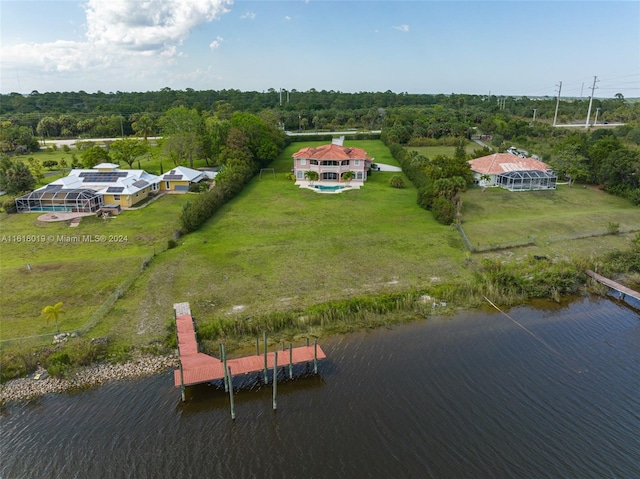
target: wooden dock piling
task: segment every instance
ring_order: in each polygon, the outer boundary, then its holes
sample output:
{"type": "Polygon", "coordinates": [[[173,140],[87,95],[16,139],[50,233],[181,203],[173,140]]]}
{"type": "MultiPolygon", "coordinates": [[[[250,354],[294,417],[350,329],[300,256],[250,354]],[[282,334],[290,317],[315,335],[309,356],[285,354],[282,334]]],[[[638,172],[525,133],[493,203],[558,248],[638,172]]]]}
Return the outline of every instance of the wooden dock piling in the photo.
{"type": "Polygon", "coordinates": [[[234,400],[233,389],[232,378],[231,369],[230,367],[225,371],[228,378],[229,388],[230,403],[231,415],[232,420],[235,420],[235,413],[234,400]]]}
{"type": "Polygon", "coordinates": [[[230,379],[228,375],[226,374],[227,370],[226,352],[226,348],[223,342],[221,345],[222,358],[223,366],[225,373],[224,381],[225,391],[226,392],[230,389],[229,383],[230,379]]]}
{"type": "Polygon", "coordinates": [[[318,347],[317,340],[316,338],[314,341],[314,374],[317,374],[317,367],[318,355],[317,351],[318,347]]]}
{"type": "Polygon", "coordinates": [[[264,383],[268,385],[268,376],[267,355],[267,335],[266,330],[264,333],[263,331],[264,351],[264,383]]]}
{"type": "Polygon", "coordinates": [[[274,353],[273,377],[273,398],[272,403],[274,412],[277,408],[277,386],[278,364],[278,352],[277,349],[274,353]]]}
{"type": "Polygon", "coordinates": [[[290,343],[289,346],[289,378],[292,379],[293,377],[293,350],[292,343],[290,343]]]}

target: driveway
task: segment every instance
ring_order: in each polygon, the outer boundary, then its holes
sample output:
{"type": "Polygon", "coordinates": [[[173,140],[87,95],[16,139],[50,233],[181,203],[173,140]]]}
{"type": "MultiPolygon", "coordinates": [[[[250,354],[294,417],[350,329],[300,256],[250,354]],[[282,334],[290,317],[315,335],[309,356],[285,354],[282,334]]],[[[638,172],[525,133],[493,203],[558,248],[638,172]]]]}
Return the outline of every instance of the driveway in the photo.
{"type": "Polygon", "coordinates": [[[398,172],[402,171],[400,167],[379,163],[374,163],[376,164],[380,172],[381,171],[394,172],[398,172]]]}

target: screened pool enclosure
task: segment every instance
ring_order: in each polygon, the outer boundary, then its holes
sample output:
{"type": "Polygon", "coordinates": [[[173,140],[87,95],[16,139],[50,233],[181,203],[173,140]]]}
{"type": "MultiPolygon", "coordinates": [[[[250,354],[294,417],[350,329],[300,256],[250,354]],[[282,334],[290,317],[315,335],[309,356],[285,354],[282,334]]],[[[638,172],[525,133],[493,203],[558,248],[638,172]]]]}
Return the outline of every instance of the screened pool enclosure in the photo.
{"type": "Polygon", "coordinates": [[[103,198],[94,191],[90,189],[65,189],[58,185],[50,185],[45,188],[34,191],[16,199],[17,212],[44,211],[71,212],[84,212],[89,213],[98,211],[101,207],[103,203],[103,198]]]}
{"type": "Polygon", "coordinates": [[[556,188],[557,177],[553,174],[549,172],[534,170],[528,170],[524,171],[512,171],[505,173],[498,174],[496,177],[496,185],[511,191],[536,190],[547,190],[556,188]]]}

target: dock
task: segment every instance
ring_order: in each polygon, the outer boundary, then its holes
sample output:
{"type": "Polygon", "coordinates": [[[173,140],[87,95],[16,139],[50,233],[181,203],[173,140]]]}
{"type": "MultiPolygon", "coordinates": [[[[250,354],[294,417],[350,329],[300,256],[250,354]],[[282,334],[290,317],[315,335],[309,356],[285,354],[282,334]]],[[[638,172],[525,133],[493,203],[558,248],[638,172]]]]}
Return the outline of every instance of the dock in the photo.
{"type": "Polygon", "coordinates": [[[620,294],[620,299],[624,299],[627,297],[633,298],[640,303],[640,293],[631,289],[612,280],[602,276],[588,269],[585,273],[595,280],[616,291],[620,294]]]}
{"type": "Polygon", "coordinates": [[[265,333],[264,338],[264,352],[260,354],[258,340],[256,355],[230,359],[226,359],[225,346],[221,345],[221,359],[200,352],[193,317],[188,303],[175,303],[174,308],[179,359],[179,369],[174,371],[174,386],[182,388],[182,396],[184,401],[184,387],[224,379],[226,385],[230,379],[229,370],[236,376],[242,374],[264,372],[265,384],[268,379],[267,369],[289,367],[291,378],[293,365],[303,363],[314,363],[314,372],[317,372],[317,361],[326,358],[326,354],[317,343],[295,348],[290,345],[287,350],[267,352],[265,333]]]}

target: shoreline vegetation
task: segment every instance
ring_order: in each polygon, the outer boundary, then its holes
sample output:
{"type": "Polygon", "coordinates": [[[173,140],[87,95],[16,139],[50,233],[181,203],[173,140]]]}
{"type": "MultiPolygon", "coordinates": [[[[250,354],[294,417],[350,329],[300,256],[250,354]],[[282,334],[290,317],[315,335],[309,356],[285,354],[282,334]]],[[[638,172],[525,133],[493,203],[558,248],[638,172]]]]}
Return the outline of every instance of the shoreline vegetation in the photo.
{"type": "MultiPolygon", "coordinates": [[[[270,165],[276,175],[263,179],[244,172],[227,196],[169,195],[143,209],[128,211],[113,219],[85,218],[77,227],[78,235],[112,234],[129,238],[118,245],[73,242],[1,244],[3,289],[0,370],[2,403],[8,391],[25,390],[23,398],[100,384],[105,381],[158,372],[177,365],[172,303],[189,300],[197,322],[198,339],[204,352],[215,354],[221,341],[226,343],[229,352],[247,350],[265,330],[274,341],[293,341],[386,326],[486,305],[485,296],[499,306],[512,306],[540,297],[559,301],[588,287],[602,294],[606,291],[591,284],[584,271],[590,269],[617,280],[628,274],[630,287],[640,284],[640,239],[637,206],[601,191],[564,187],[556,191],[531,194],[470,190],[463,195],[462,224],[473,242],[496,246],[490,252],[468,253],[456,228],[440,224],[416,204],[417,189],[407,180],[403,189],[389,188],[389,174],[375,171],[362,189],[338,195],[323,195],[300,190],[287,179],[293,152],[313,141],[288,146],[270,165]],[[61,330],[81,333],[62,344],[25,337],[47,334],[53,330],[38,314],[46,304],[64,303],[60,319],[61,330]],[[179,228],[188,204],[195,230],[187,234],[179,228]],[[524,246],[501,248],[503,241],[517,242],[521,237],[533,239],[524,246]],[[50,378],[34,380],[29,377],[45,369],[50,378]],[[598,230],[612,224],[605,236],[598,230]]],[[[30,215],[1,216],[0,229],[15,236],[46,232],[47,237],[69,234],[69,224],[42,224],[30,215]]],[[[382,164],[398,164],[380,140],[360,140],[356,143],[382,164]]]]}
{"type": "Polygon", "coordinates": [[[28,377],[13,379],[0,386],[0,405],[22,401],[26,401],[50,394],[67,392],[100,386],[108,382],[134,379],[161,373],[169,369],[178,367],[177,357],[171,355],[135,354],[132,359],[124,363],[114,364],[103,362],[75,369],[63,377],[51,376],[41,367],[28,377]]]}
{"type": "MultiPolygon", "coordinates": [[[[271,340],[271,347],[278,347],[282,338],[300,341],[303,336],[323,337],[366,329],[374,329],[434,317],[445,318],[462,311],[489,305],[486,301],[478,303],[475,293],[461,301],[465,288],[458,288],[458,294],[450,295],[455,304],[437,300],[426,294],[408,293],[375,299],[356,298],[352,301],[335,302],[316,306],[316,318],[311,322],[309,316],[297,316],[299,322],[306,326],[296,333],[284,324],[287,314],[281,317],[281,329],[262,324],[276,335],[271,340]],[[318,323],[311,327],[310,322],[318,323]]],[[[164,349],[151,352],[134,349],[129,351],[124,362],[111,362],[104,360],[86,365],[67,368],[63,374],[50,375],[39,362],[35,372],[26,377],[15,378],[0,384],[0,407],[12,403],[27,401],[51,394],[56,394],[97,387],[109,382],[136,379],[162,373],[178,367],[177,348],[170,355],[164,349]]],[[[575,293],[605,295],[609,289],[587,278],[583,284],[574,283],[572,289],[556,295],[521,298],[514,303],[502,294],[493,297],[499,297],[512,306],[536,299],[544,299],[562,302],[575,293]]],[[[225,340],[231,354],[240,354],[252,348],[254,339],[245,331],[232,332],[216,331],[214,336],[225,340]]],[[[211,331],[198,331],[202,351],[214,355],[218,343],[211,338],[211,331]]],[[[175,330],[171,325],[167,328],[172,337],[175,330]]],[[[637,280],[637,274],[630,277],[637,280]]]]}

